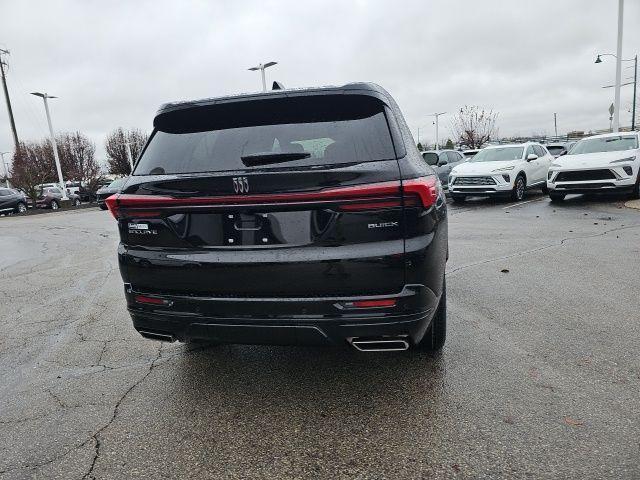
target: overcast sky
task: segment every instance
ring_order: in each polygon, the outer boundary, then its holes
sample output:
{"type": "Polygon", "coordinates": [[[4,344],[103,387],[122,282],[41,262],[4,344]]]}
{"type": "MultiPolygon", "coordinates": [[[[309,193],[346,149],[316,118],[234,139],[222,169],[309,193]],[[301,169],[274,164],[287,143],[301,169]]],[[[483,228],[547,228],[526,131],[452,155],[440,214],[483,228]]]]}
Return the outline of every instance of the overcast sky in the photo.
{"type": "MultiPolygon", "coordinates": [[[[259,73],[246,70],[262,61],[279,61],[278,65],[267,70],[267,81],[277,80],[289,87],[342,84],[353,81],[372,81],[385,87],[397,100],[415,135],[419,125],[422,139],[433,141],[435,134],[429,112],[453,111],[468,103],[499,112],[499,135],[553,133],[553,111],[558,113],[558,133],[609,127],[607,110],[613,99],[613,89],[601,89],[615,80],[615,60],[608,56],[603,64],[593,64],[596,53],[616,51],[617,0],[524,0],[308,1],[304,0],[250,1],[42,1],[0,0],[0,47],[11,50],[7,75],[19,137],[28,141],[48,135],[42,100],[27,93],[40,90],[61,97],[50,102],[55,131],[83,131],[97,144],[100,161],[104,155],[103,143],[106,133],[119,126],[151,130],[152,118],[159,104],[173,100],[209,97],[261,89],[259,73]]],[[[626,0],[623,57],[631,57],[640,50],[640,0],[626,0]]],[[[0,151],[12,150],[12,139],[3,98],[0,107],[0,151]]],[[[621,125],[630,125],[632,86],[622,87],[621,125]]],[[[441,117],[441,136],[450,136],[450,116],[441,117]]],[[[634,75],[631,67],[623,70],[623,79],[634,75]]]]}

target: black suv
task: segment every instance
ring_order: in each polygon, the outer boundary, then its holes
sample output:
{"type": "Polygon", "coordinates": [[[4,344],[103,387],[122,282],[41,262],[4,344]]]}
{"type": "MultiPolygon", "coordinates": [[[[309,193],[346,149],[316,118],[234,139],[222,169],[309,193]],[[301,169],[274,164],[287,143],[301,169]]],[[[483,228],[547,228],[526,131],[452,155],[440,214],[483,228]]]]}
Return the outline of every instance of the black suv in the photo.
{"type": "Polygon", "coordinates": [[[27,210],[27,199],[23,192],[8,188],[0,188],[0,214],[15,213],[25,213],[27,210]]]}
{"type": "Polygon", "coordinates": [[[145,337],[159,340],[262,344],[350,344],[360,351],[403,350],[415,346],[430,350],[440,349],[445,342],[446,320],[445,266],[448,253],[446,202],[436,175],[421,157],[399,109],[388,93],[377,85],[360,83],[336,87],[276,91],[162,105],[154,120],[154,130],[132,174],[120,192],[105,201],[118,222],[121,240],[118,253],[128,308],[135,328],[145,337]]]}

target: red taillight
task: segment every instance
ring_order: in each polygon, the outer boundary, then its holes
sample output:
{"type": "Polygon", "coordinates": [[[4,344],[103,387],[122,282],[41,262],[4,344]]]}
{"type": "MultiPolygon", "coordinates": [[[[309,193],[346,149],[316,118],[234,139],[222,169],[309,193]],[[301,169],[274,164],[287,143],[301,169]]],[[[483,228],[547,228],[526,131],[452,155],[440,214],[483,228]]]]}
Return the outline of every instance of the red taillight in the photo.
{"type": "MultiPolygon", "coordinates": [[[[346,202],[338,207],[341,211],[361,211],[399,207],[402,206],[400,181],[383,182],[344,187],[329,188],[314,192],[301,192],[266,194],[198,197],[174,197],[153,195],[119,194],[112,195],[104,201],[115,219],[128,215],[141,217],[158,216],[162,213],[158,209],[182,207],[213,207],[239,205],[278,204],[293,204],[346,202]]],[[[430,208],[439,196],[439,185],[435,175],[402,181],[404,204],[410,206],[416,205],[419,201],[424,208],[430,208]]]]}
{"type": "Polygon", "coordinates": [[[440,188],[438,180],[436,176],[427,176],[403,181],[403,189],[406,201],[413,196],[417,196],[425,209],[426,209],[434,205],[440,193],[440,188]]]}
{"type": "Polygon", "coordinates": [[[118,204],[117,200],[118,194],[114,194],[105,199],[105,203],[111,214],[117,219],[119,215],[118,208],[118,204]]]}
{"type": "Polygon", "coordinates": [[[358,211],[377,210],[384,209],[401,207],[402,203],[401,199],[397,199],[389,200],[385,200],[370,202],[360,202],[343,204],[338,207],[340,211],[352,211],[350,212],[358,211]]]}
{"type": "Polygon", "coordinates": [[[379,300],[365,300],[352,302],[352,307],[357,308],[377,308],[392,307],[396,305],[396,299],[381,299],[379,300]]]}
{"type": "Polygon", "coordinates": [[[389,208],[393,206],[400,206],[400,181],[390,181],[377,183],[324,189],[317,192],[301,192],[247,195],[237,195],[198,197],[187,197],[181,198],[152,195],[118,194],[109,197],[104,201],[115,219],[124,216],[124,210],[129,215],[141,216],[142,213],[150,213],[156,216],[160,214],[156,209],[183,207],[212,207],[236,205],[279,204],[298,204],[322,202],[338,202],[345,201],[354,206],[349,211],[377,208],[389,208]]]}
{"type": "Polygon", "coordinates": [[[145,296],[146,295],[135,295],[134,300],[138,303],[169,306],[171,302],[167,300],[161,298],[145,296]]]}

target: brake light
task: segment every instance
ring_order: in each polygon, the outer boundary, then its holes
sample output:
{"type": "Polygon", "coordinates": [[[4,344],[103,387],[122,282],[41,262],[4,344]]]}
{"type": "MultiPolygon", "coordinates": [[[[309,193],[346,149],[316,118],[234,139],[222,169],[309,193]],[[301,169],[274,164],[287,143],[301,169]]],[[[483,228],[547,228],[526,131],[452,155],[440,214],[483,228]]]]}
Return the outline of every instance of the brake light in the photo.
{"type": "Polygon", "coordinates": [[[105,203],[108,209],[113,216],[114,218],[118,219],[119,215],[117,198],[118,196],[117,194],[113,194],[105,199],[105,203]]]}
{"type": "Polygon", "coordinates": [[[435,204],[441,192],[439,182],[436,176],[427,176],[425,177],[420,177],[403,181],[403,191],[407,200],[412,196],[418,197],[424,209],[428,209],[435,204]]]}

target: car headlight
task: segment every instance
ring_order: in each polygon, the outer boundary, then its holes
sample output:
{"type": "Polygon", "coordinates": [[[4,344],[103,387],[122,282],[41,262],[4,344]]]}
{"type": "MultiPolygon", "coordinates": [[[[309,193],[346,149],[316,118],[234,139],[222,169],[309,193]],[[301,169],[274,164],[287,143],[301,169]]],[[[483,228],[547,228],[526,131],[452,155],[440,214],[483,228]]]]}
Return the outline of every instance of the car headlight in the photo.
{"type": "Polygon", "coordinates": [[[611,164],[616,163],[621,163],[630,161],[634,161],[636,158],[635,156],[632,156],[621,159],[615,160],[610,162],[611,164]]]}
{"type": "Polygon", "coordinates": [[[504,167],[493,170],[493,172],[509,171],[514,169],[516,167],[512,166],[506,166],[508,167],[504,167]]]}

